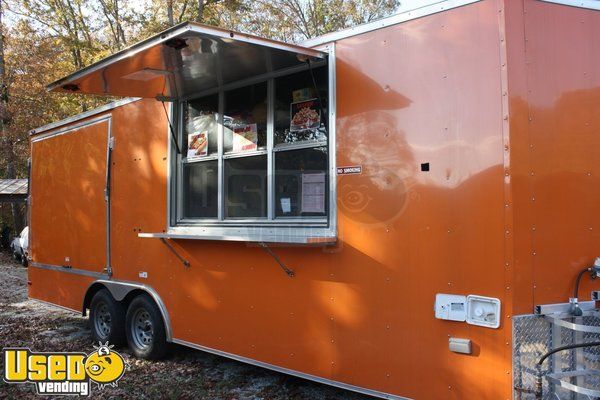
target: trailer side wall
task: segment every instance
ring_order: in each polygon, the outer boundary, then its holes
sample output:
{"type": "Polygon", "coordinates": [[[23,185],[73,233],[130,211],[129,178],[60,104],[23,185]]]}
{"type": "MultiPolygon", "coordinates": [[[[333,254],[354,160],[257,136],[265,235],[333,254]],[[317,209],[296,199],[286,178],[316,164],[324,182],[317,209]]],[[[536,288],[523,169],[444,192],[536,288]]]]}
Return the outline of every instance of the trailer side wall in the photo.
{"type": "MultiPolygon", "coordinates": [[[[337,166],[362,165],[362,174],[338,176],[339,241],[335,247],[273,246],[275,253],[297,273],[290,279],[261,247],[252,244],[178,239],[172,245],[192,266],[186,269],[159,239],[137,237],[139,232],[162,232],[167,224],[168,130],[161,104],[150,99],[112,109],[112,133],[115,138],[112,169],[111,258],[115,280],[140,282],[155,288],[168,309],[174,339],[182,343],[199,345],[333,381],[412,398],[493,399],[510,397],[510,349],[505,340],[511,327],[504,318],[498,330],[434,319],[433,304],[436,293],[475,294],[498,298],[507,303],[504,263],[505,217],[505,178],[498,0],[479,2],[336,42],[337,83],[337,166]],[[473,342],[473,355],[454,354],[448,350],[448,337],[470,338],[473,342]]],[[[30,296],[77,309],[91,277],[62,272],[32,268],[30,296]]],[[[48,210],[41,207],[33,191],[32,242],[36,240],[36,231],[52,229],[48,210]]],[[[86,163],[66,160],[68,169],[86,168],[86,163]]],[[[43,252],[33,252],[34,261],[43,263],[43,252]]],[[[33,170],[40,166],[34,146],[33,170]]],[[[76,141],[77,133],[64,136],[76,141]]],[[[32,188],[42,184],[36,177],[32,188]]]]}

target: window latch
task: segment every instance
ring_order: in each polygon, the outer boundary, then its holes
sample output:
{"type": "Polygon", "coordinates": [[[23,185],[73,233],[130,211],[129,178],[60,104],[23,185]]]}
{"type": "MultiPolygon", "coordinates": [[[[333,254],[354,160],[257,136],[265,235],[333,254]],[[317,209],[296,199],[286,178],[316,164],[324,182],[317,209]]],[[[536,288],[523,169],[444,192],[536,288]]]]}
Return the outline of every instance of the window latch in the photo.
{"type": "Polygon", "coordinates": [[[267,244],[263,242],[259,242],[259,244],[267,253],[273,257],[273,258],[285,273],[291,278],[295,277],[295,272],[291,269],[287,267],[286,266],[273,251],[269,248],[267,244]]]}
{"type": "Polygon", "coordinates": [[[175,255],[184,266],[186,269],[190,267],[190,262],[183,258],[168,241],[164,238],[160,238],[161,242],[166,245],[171,252],[175,255]]]}

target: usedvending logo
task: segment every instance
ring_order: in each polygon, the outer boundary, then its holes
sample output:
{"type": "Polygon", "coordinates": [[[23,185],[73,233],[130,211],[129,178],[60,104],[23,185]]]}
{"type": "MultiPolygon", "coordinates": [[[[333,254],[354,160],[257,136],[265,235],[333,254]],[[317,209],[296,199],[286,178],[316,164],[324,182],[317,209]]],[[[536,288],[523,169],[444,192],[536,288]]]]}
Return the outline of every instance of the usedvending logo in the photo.
{"type": "Polygon", "coordinates": [[[112,349],[107,343],[94,346],[95,351],[87,355],[81,352],[33,352],[26,348],[4,348],[4,381],[8,383],[35,383],[37,393],[41,395],[73,395],[86,396],[90,395],[91,386],[94,382],[99,390],[107,386],[116,387],[128,366],[121,355],[112,349]]]}

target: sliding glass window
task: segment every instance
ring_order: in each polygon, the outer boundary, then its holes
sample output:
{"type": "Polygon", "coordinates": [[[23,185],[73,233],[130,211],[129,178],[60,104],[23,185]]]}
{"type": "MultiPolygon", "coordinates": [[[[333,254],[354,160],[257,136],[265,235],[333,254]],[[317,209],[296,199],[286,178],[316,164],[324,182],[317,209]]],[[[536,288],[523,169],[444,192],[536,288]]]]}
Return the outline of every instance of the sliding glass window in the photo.
{"type": "Polygon", "coordinates": [[[190,99],[180,104],[179,146],[182,154],[177,157],[176,184],[172,201],[176,208],[176,225],[266,225],[326,224],[329,213],[330,192],[328,122],[328,65],[323,64],[298,68],[292,73],[221,89],[218,92],[190,99]]]}

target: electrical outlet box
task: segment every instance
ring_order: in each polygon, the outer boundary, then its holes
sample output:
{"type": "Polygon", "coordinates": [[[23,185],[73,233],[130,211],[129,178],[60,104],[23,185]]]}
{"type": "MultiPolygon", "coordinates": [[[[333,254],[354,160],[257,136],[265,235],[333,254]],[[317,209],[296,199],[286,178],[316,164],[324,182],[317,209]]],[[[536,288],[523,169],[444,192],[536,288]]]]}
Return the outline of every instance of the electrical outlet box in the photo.
{"type": "Polygon", "coordinates": [[[466,318],[467,323],[490,328],[498,328],[500,324],[501,303],[499,299],[475,295],[467,295],[466,318]]]}
{"type": "Polygon", "coordinates": [[[464,322],[466,319],[466,297],[461,295],[441,294],[436,294],[435,309],[435,317],[438,319],[448,320],[464,322]]]}

